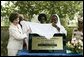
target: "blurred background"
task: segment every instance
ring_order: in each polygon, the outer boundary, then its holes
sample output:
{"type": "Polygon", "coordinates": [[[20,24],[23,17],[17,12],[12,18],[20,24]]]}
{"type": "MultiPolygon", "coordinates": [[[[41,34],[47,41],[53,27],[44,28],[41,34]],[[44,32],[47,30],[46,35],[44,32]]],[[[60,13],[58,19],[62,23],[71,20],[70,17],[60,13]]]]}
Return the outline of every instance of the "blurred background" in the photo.
{"type": "Polygon", "coordinates": [[[9,23],[10,25],[9,19],[9,15],[13,12],[18,12],[24,15],[25,19],[26,19],[31,22],[37,22],[37,18],[40,13],[45,13],[47,16],[47,20],[48,24],[50,22],[50,18],[52,14],[58,14],[62,25],[64,26],[68,33],[67,37],[67,41],[71,39],[72,33],[73,28],[76,28],[77,26],[78,20],[77,20],[79,15],[83,16],[83,1],[1,1],[1,56],[7,56],[7,49],[6,49],[7,47],[9,35],[8,31],[9,23]]]}

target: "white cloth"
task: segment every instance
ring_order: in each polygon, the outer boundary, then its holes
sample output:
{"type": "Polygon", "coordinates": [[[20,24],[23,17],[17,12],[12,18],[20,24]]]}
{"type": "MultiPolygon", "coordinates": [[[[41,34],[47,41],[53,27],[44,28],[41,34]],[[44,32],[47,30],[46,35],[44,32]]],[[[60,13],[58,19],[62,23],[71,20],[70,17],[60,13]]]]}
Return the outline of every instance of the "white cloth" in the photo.
{"type": "Polygon", "coordinates": [[[26,21],[21,21],[21,24],[23,28],[23,32],[27,31],[30,27],[32,32],[30,33],[35,33],[41,36],[43,36],[48,39],[52,38],[54,34],[58,33],[65,33],[63,34],[67,35],[67,32],[63,26],[61,25],[59,17],[56,13],[55,15],[57,16],[58,20],[57,24],[56,25],[60,28],[60,32],[58,32],[58,30],[57,29],[53,27],[51,23],[47,24],[43,24],[30,22],[26,21]]]}
{"type": "Polygon", "coordinates": [[[58,30],[57,29],[53,27],[51,23],[49,24],[43,24],[35,23],[23,21],[20,23],[23,24],[22,28],[24,25],[24,29],[22,30],[26,30],[30,27],[32,31],[31,33],[35,33],[41,36],[43,36],[48,39],[52,38],[54,34],[59,33],[64,33],[67,31],[64,29],[63,28],[65,27],[60,26],[61,30],[62,31],[58,32],[58,30]],[[28,27],[28,28],[27,29],[27,27],[28,27]]]}
{"type": "Polygon", "coordinates": [[[33,34],[34,33],[39,34],[41,36],[46,36],[44,37],[48,39],[52,38],[55,32],[52,28],[51,24],[45,24],[33,23],[28,23],[30,26],[33,34]]]}

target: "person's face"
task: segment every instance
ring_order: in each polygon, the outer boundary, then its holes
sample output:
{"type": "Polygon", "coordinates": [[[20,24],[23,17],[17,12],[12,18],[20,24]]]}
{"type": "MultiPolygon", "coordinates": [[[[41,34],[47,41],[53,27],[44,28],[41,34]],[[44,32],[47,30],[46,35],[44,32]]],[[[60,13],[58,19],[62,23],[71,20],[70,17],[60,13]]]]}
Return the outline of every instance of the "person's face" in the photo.
{"type": "Polygon", "coordinates": [[[41,17],[41,23],[46,23],[45,17],[41,17]]]}
{"type": "Polygon", "coordinates": [[[51,21],[52,22],[57,23],[58,21],[57,17],[55,16],[50,17],[52,18],[51,21]]]}
{"type": "Polygon", "coordinates": [[[18,18],[14,20],[13,22],[16,26],[19,22],[19,18],[18,18]]]}

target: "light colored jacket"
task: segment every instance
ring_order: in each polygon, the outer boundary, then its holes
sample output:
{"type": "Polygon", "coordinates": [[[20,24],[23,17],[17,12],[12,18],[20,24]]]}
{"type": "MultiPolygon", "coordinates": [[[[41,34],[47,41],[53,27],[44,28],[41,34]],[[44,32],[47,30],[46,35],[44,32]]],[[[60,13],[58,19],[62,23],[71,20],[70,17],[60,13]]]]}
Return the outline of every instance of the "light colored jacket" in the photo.
{"type": "Polygon", "coordinates": [[[9,39],[7,47],[9,49],[16,49],[21,50],[23,47],[23,39],[26,38],[27,38],[27,34],[23,34],[22,31],[21,27],[18,23],[18,29],[17,27],[17,26],[16,26],[12,24],[11,24],[9,28],[9,39]]]}

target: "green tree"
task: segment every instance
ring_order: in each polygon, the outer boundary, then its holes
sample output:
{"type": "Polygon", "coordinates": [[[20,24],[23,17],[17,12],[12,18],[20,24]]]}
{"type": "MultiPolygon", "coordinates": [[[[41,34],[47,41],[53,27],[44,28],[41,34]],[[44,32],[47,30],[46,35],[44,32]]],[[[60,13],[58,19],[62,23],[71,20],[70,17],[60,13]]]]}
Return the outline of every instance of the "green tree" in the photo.
{"type": "MultiPolygon", "coordinates": [[[[65,20],[66,14],[68,15],[70,19],[73,19],[74,18],[74,14],[79,11],[81,13],[83,10],[83,1],[8,1],[8,3],[6,3],[6,7],[3,7],[1,4],[1,15],[3,16],[7,16],[7,18],[10,14],[12,12],[16,11],[20,13],[25,14],[23,15],[27,18],[25,19],[28,19],[30,22],[33,16],[33,14],[38,14],[42,12],[43,11],[47,14],[48,22],[50,21],[50,18],[52,14],[58,14],[61,20],[61,21],[65,21],[68,19],[65,20]],[[14,4],[10,6],[10,3],[14,4]],[[18,10],[15,9],[18,8],[18,10]]],[[[61,23],[63,24],[64,22],[61,23]]]]}

